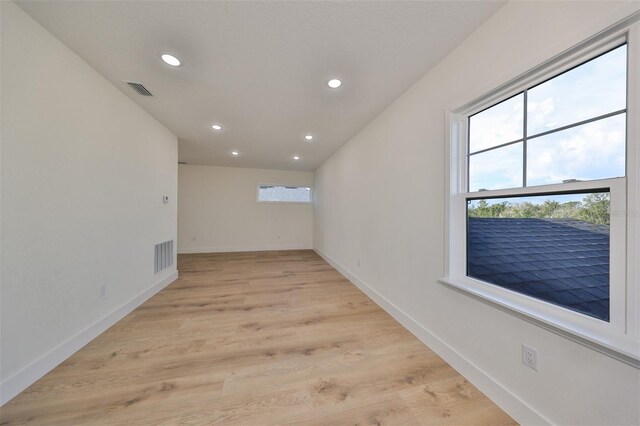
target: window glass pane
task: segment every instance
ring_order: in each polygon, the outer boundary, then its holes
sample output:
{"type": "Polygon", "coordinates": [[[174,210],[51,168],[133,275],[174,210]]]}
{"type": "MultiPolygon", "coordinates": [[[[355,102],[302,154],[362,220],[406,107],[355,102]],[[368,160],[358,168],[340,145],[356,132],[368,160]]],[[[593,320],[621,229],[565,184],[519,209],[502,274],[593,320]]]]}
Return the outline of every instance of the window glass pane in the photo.
{"type": "Polygon", "coordinates": [[[311,188],[309,187],[286,186],[282,185],[259,185],[258,199],[259,201],[282,202],[299,202],[306,203],[311,202],[311,188]]]}
{"type": "Polygon", "coordinates": [[[474,200],[468,202],[467,243],[467,275],[477,279],[603,320],[609,321],[609,192],[597,193],[474,200]]]}
{"type": "Polygon", "coordinates": [[[625,158],[626,120],[625,113],[600,120],[576,127],[529,140],[527,146],[527,186],[560,183],[567,179],[588,180],[616,177],[621,177],[625,175],[625,158]]]}
{"type": "Polygon", "coordinates": [[[532,135],[626,108],[626,77],[627,47],[624,45],[611,51],[535,87],[529,90],[527,94],[527,134],[532,135]]]}
{"type": "Polygon", "coordinates": [[[481,112],[470,117],[469,120],[469,152],[471,153],[495,146],[522,139],[524,131],[523,126],[523,119],[524,95],[521,93],[481,112]]]}
{"type": "Polygon", "coordinates": [[[469,160],[469,191],[471,192],[483,189],[487,190],[520,187],[523,185],[522,179],[523,175],[523,153],[522,142],[521,142],[477,154],[470,155],[469,160]]]}

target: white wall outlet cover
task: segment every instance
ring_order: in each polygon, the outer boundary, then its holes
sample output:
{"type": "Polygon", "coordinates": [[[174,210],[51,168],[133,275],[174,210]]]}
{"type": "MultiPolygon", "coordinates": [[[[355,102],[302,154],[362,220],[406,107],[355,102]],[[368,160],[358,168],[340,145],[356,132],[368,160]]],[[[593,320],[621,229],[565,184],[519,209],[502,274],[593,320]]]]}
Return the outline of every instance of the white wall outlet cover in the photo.
{"type": "Polygon", "coordinates": [[[165,203],[165,204],[169,202],[169,197],[167,196],[163,196],[163,203],[165,203]]]}
{"type": "Polygon", "coordinates": [[[523,344],[522,347],[522,360],[523,364],[537,371],[537,351],[523,344]]]}

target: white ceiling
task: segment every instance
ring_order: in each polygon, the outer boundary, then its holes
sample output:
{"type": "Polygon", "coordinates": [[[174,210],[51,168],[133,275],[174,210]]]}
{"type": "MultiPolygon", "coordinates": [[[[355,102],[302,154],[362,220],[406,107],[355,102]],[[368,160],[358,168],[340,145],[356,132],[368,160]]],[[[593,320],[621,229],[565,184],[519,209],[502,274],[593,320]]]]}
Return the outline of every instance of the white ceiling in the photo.
{"type": "Polygon", "coordinates": [[[342,2],[306,1],[273,2],[255,1],[216,2],[160,1],[20,1],[21,7],[125,93],[179,137],[179,160],[186,163],[296,170],[313,170],[354,135],[500,7],[504,1],[342,2]],[[142,82],[154,96],[142,97],[131,90],[123,81],[142,82]],[[173,54],[183,62],[179,68],[168,67],[158,58],[163,51],[173,54]],[[333,76],[343,79],[343,87],[335,90],[326,87],[326,81],[333,76]],[[217,121],[225,127],[222,132],[214,132],[209,125],[217,121]],[[308,132],[316,136],[313,142],[303,141],[308,132]],[[232,149],[241,152],[238,157],[230,156],[232,149]],[[294,161],[292,155],[300,155],[302,160],[294,161]]]}

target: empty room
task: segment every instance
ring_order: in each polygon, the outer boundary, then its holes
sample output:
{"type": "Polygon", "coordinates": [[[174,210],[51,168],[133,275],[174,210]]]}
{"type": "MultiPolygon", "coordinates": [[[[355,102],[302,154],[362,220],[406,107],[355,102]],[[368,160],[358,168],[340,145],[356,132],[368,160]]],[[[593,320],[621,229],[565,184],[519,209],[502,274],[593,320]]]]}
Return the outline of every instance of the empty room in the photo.
{"type": "Polygon", "coordinates": [[[26,425],[640,425],[640,1],[402,1],[0,0],[0,425],[26,425]]]}

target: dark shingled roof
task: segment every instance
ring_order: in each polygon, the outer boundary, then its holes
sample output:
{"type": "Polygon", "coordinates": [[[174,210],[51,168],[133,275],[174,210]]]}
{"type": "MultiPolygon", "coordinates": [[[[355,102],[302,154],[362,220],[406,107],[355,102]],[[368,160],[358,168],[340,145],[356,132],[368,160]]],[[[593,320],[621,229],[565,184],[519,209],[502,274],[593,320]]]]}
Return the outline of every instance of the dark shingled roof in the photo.
{"type": "Polygon", "coordinates": [[[472,277],[604,320],[609,321],[609,227],[604,225],[594,225],[575,220],[565,219],[497,218],[472,218],[468,222],[468,275],[472,277]]]}

